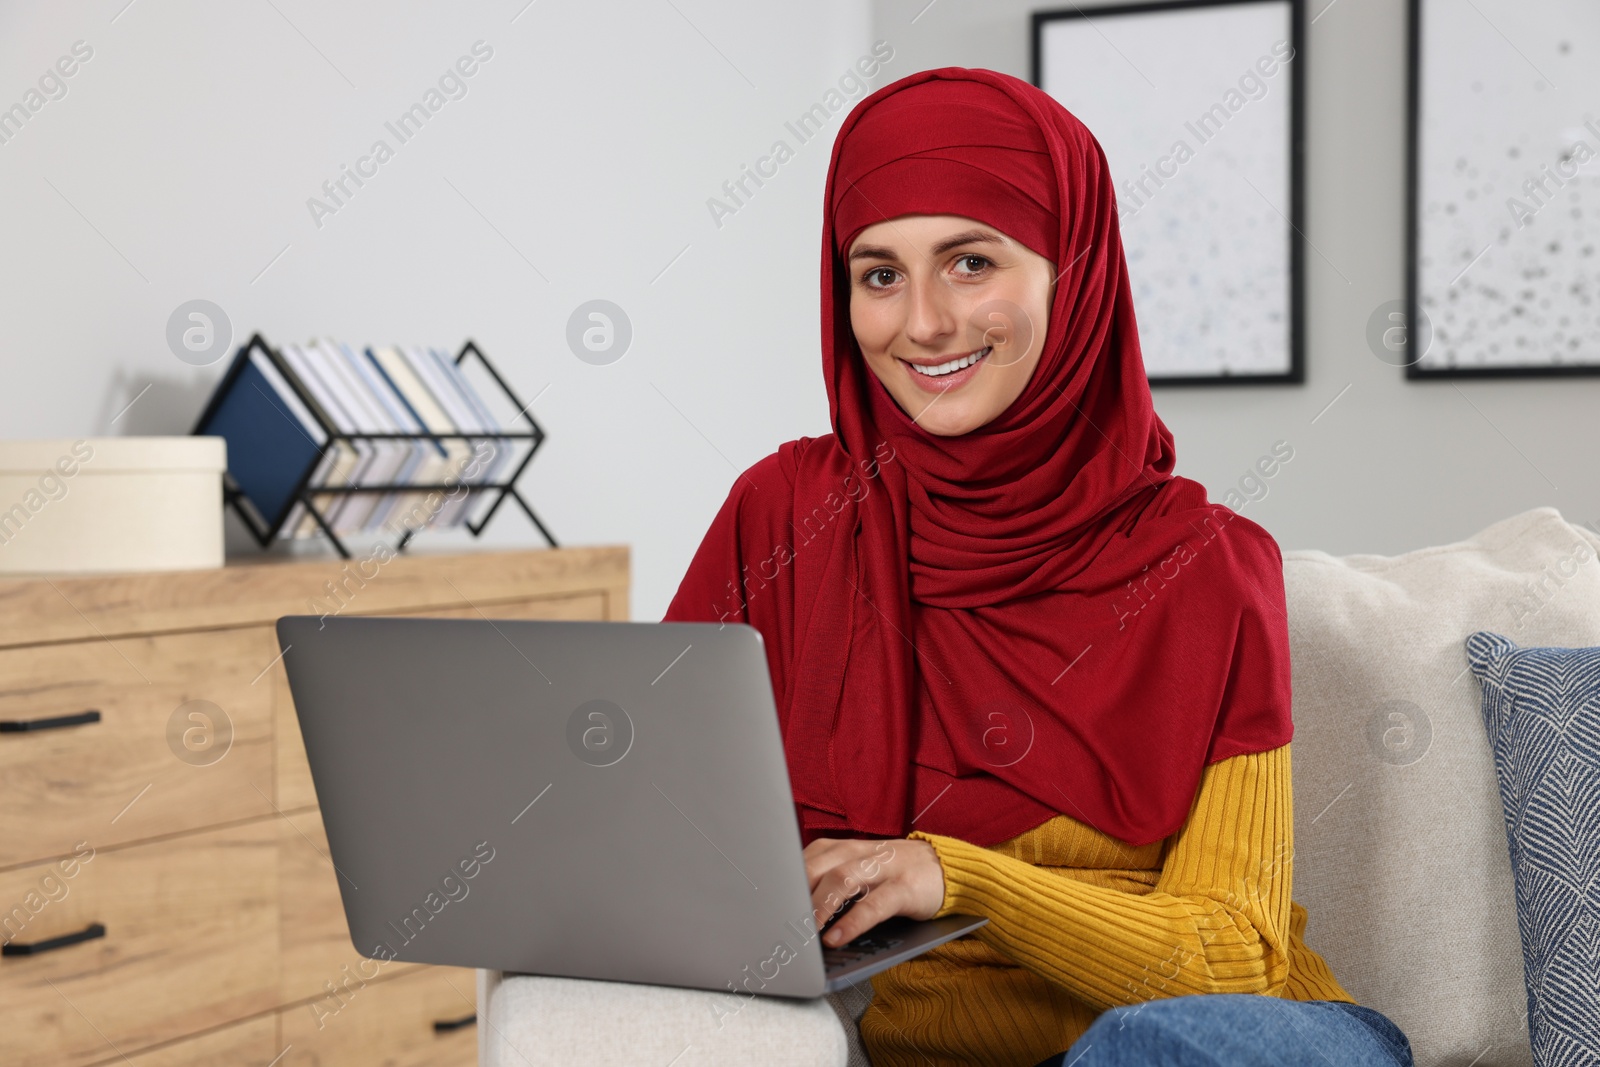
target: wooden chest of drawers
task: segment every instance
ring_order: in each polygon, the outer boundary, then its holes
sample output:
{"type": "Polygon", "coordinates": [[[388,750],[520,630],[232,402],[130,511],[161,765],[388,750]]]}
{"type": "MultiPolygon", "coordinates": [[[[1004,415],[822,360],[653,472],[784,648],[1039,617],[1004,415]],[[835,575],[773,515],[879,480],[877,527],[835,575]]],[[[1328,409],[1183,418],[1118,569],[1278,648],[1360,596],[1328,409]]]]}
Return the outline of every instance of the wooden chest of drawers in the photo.
{"type": "Polygon", "coordinates": [[[396,558],[385,563],[280,562],[183,573],[0,581],[0,938],[7,950],[0,962],[0,1063],[13,1067],[130,1063],[139,1067],[468,1066],[476,1061],[472,972],[366,960],[351,946],[272,625],[283,614],[323,613],[512,618],[623,619],[627,613],[629,556],[623,545],[591,548],[396,558]]]}

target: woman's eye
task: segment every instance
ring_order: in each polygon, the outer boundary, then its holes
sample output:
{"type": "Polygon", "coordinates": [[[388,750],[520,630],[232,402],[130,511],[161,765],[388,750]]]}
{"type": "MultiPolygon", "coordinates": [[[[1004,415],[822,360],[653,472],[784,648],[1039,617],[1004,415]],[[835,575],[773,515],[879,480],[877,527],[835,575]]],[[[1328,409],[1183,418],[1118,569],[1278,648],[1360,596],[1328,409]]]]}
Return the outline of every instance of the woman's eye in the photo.
{"type": "Polygon", "coordinates": [[[868,271],[863,277],[864,283],[870,287],[882,288],[893,284],[896,278],[896,273],[892,268],[883,267],[868,271]]]}
{"type": "Polygon", "coordinates": [[[990,261],[979,255],[965,255],[956,260],[957,273],[975,274],[980,273],[990,265],[990,261]]]}

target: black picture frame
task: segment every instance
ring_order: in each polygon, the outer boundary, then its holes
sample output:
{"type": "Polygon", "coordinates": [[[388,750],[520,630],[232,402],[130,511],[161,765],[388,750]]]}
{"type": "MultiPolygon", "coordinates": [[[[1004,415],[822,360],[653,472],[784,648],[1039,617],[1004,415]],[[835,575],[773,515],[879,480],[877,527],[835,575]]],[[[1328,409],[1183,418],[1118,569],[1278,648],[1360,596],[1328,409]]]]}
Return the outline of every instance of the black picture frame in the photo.
{"type": "MultiPolygon", "coordinates": [[[[1422,32],[1424,0],[1408,0],[1406,139],[1405,266],[1404,322],[1409,343],[1413,324],[1422,321],[1419,264],[1421,249],[1422,202],[1421,145],[1423,110],[1422,32]]],[[[1405,380],[1412,382],[1475,379],[1521,379],[1588,377],[1600,375],[1600,362],[1589,364],[1529,364],[1490,366],[1460,366],[1426,367],[1421,365],[1422,354],[1402,364],[1405,380]]],[[[1474,10],[1471,17],[1482,17],[1474,10]]]]}
{"type": "Polygon", "coordinates": [[[1290,80],[1289,123],[1287,148],[1289,211],[1286,229],[1288,288],[1286,336],[1287,369],[1279,372],[1240,374],[1233,373],[1148,375],[1150,386],[1302,385],[1306,384],[1304,267],[1305,175],[1305,133],[1306,25],[1304,0],[1155,0],[1147,3],[1119,3],[1093,7],[1037,10],[1031,14],[1031,82],[1043,89],[1043,36],[1049,23],[1066,20],[1087,20],[1213,8],[1268,5],[1287,6],[1293,55],[1287,66],[1290,80]]]}

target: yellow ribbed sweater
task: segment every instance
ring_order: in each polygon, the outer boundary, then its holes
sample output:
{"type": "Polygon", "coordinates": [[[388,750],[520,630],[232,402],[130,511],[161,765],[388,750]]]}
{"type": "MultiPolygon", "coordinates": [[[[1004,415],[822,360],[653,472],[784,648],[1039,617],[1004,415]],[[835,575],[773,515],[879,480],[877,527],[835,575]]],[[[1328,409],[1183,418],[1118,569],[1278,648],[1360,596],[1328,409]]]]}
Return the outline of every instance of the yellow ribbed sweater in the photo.
{"type": "Polygon", "coordinates": [[[874,998],[861,1020],[861,1035],[874,1067],[973,1065],[1028,1067],[1069,1047],[1103,1010],[1162,997],[1204,993],[1256,993],[1288,999],[1352,1001],[1320,956],[1303,944],[1307,911],[1291,899],[1293,839],[1290,751],[1287,744],[1271,751],[1234,756],[1206,766],[1188,819],[1177,834],[1136,848],[1063,814],[990,849],[942,835],[910,833],[935,848],[944,871],[945,895],[939,914],[963,913],[989,917],[986,927],[873,977],[874,998]]]}

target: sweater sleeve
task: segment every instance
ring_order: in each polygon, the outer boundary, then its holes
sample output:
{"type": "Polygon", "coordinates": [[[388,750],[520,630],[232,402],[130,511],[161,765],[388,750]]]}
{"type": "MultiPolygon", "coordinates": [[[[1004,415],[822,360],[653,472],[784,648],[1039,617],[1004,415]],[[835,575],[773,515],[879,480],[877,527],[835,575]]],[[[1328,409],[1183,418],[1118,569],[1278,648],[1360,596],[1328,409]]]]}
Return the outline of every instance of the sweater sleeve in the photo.
{"type": "Polygon", "coordinates": [[[951,837],[914,832],[908,836],[929,842],[938,854],[945,876],[945,896],[938,916],[961,912],[990,919],[974,936],[1100,1010],[1162,997],[1202,993],[1251,993],[1281,996],[1289,976],[1293,829],[1289,745],[1270,750],[1233,756],[1206,766],[1190,815],[1168,850],[1155,886],[1145,893],[1090,884],[1059,868],[1042,867],[951,837]]]}

